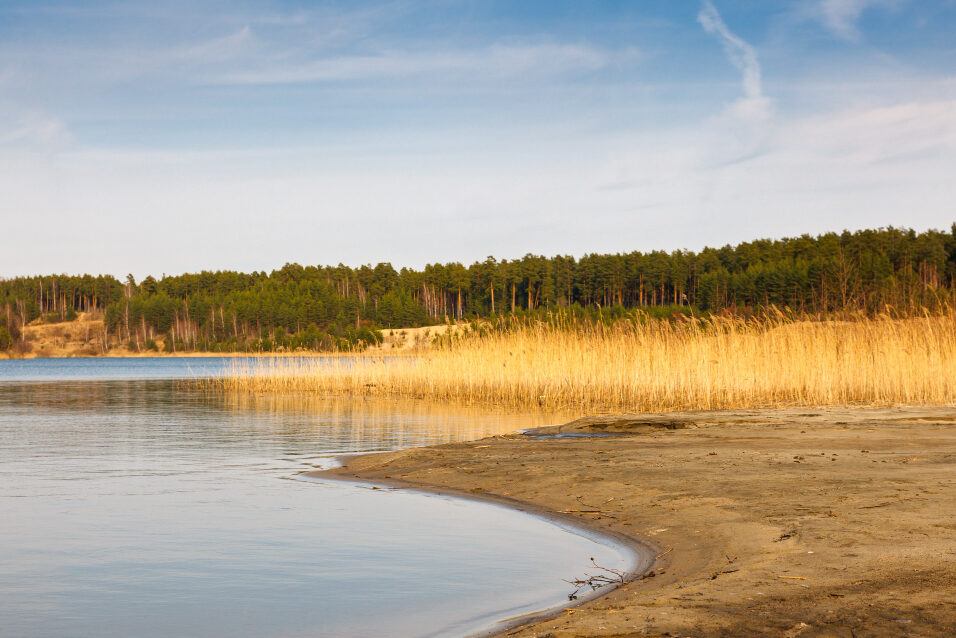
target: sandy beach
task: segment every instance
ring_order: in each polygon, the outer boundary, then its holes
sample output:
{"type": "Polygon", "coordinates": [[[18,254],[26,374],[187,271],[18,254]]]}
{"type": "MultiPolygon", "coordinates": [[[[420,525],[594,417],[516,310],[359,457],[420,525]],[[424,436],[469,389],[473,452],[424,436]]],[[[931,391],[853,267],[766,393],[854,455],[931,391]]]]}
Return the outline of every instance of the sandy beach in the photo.
{"type": "Polygon", "coordinates": [[[897,408],[698,412],[592,417],[537,431],[541,438],[516,434],[470,442],[357,457],[323,475],[459,494],[480,495],[575,519],[657,552],[651,571],[610,593],[506,631],[509,636],[565,638],[575,636],[952,636],[956,617],[956,408],[897,408]]]}

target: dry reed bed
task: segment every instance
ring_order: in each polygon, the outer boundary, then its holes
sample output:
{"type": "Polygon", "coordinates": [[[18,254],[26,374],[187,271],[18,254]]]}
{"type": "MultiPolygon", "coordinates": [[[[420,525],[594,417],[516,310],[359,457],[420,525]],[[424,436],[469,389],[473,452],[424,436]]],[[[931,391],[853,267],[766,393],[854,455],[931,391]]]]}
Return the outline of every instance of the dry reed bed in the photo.
{"type": "Polygon", "coordinates": [[[841,405],[952,405],[956,400],[956,313],[905,319],[859,318],[851,321],[795,322],[780,318],[752,321],[718,318],[677,321],[622,321],[608,327],[597,324],[554,326],[537,324],[460,338],[451,343],[402,358],[373,357],[334,360],[294,359],[264,359],[243,362],[215,383],[235,391],[398,396],[516,406],[543,405],[551,407],[596,410],[652,411],[841,405]]]}

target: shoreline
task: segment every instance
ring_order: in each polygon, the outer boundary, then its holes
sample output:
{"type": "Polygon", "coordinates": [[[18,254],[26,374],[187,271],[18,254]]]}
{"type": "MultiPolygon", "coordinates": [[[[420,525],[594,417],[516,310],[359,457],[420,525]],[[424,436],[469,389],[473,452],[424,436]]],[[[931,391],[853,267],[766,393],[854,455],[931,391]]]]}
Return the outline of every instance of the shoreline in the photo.
{"type": "Polygon", "coordinates": [[[259,352],[243,351],[166,351],[160,334],[156,350],[130,349],[128,345],[118,342],[103,352],[103,317],[92,318],[84,312],[76,320],[51,323],[33,322],[24,327],[24,336],[30,350],[19,354],[11,350],[0,350],[0,359],[85,358],[189,357],[247,357],[270,356],[279,357],[350,356],[375,354],[386,356],[397,356],[413,354],[429,347],[435,337],[462,330],[462,324],[444,324],[407,328],[381,328],[382,342],[375,344],[368,344],[364,351],[320,351],[304,349],[292,351],[259,352]]]}
{"type": "Polygon", "coordinates": [[[625,549],[630,555],[632,563],[627,570],[624,583],[605,586],[588,592],[579,593],[575,599],[514,617],[498,620],[486,629],[468,634],[466,638],[483,638],[503,635],[517,628],[558,617],[562,612],[580,607],[632,582],[644,579],[657,568],[658,556],[662,549],[649,541],[597,526],[574,516],[532,503],[496,494],[475,492],[458,488],[417,484],[388,476],[371,481],[351,472],[348,462],[388,453],[374,452],[343,455],[335,458],[340,464],[324,469],[304,471],[295,476],[309,480],[345,482],[387,489],[403,490],[495,505],[528,514],[570,532],[604,544],[615,546],[625,549]]]}
{"type": "Polygon", "coordinates": [[[42,356],[32,353],[21,356],[11,356],[5,352],[0,352],[0,360],[9,360],[68,359],[109,359],[132,358],[254,358],[337,357],[397,357],[414,355],[414,351],[391,351],[370,349],[362,352],[330,352],[310,351],[288,352],[228,352],[224,353],[204,351],[194,352],[177,352],[173,353],[155,352],[130,353],[124,352],[95,355],[70,355],[42,356]]]}
{"type": "Polygon", "coordinates": [[[568,519],[604,535],[626,539],[644,548],[660,548],[647,576],[571,605],[560,605],[546,615],[518,618],[513,626],[496,632],[513,636],[731,635],[804,636],[944,636],[956,622],[952,585],[956,580],[956,489],[956,408],[750,410],[588,417],[559,426],[535,429],[532,435],[502,435],[469,442],[349,457],[342,467],[308,473],[321,478],[358,481],[488,500],[532,513],[568,519]]]}

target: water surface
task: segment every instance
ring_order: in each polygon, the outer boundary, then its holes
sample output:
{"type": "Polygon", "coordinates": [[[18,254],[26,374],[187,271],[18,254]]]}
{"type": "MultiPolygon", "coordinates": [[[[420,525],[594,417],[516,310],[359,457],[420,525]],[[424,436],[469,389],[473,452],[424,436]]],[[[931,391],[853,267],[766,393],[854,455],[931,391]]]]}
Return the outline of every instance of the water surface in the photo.
{"type": "Polygon", "coordinates": [[[335,482],[301,480],[296,476],[343,452],[384,450],[472,438],[565,420],[567,415],[533,415],[400,402],[339,401],[285,397],[230,397],[193,391],[176,379],[219,371],[222,359],[68,359],[0,362],[0,635],[6,637],[216,636],[245,637],[276,636],[456,636],[484,628],[495,621],[560,603],[571,588],[560,579],[584,575],[592,555],[607,566],[627,566],[629,553],[527,515],[490,504],[335,482]]]}

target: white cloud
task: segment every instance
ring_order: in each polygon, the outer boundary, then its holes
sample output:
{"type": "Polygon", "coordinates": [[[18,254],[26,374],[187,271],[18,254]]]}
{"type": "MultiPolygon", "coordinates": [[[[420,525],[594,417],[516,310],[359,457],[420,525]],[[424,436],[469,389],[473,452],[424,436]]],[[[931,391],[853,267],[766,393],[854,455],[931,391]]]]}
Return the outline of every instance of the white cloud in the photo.
{"type": "Polygon", "coordinates": [[[237,58],[248,52],[254,41],[253,30],[247,25],[232,34],[176,48],[167,53],[168,57],[174,60],[186,60],[200,63],[221,62],[237,58]]]}
{"type": "Polygon", "coordinates": [[[634,49],[614,53],[587,46],[586,45],[496,45],[474,50],[417,51],[393,50],[371,55],[353,55],[290,63],[253,70],[228,73],[211,80],[215,83],[232,84],[274,84],[364,80],[384,78],[403,78],[413,76],[451,74],[455,75],[514,76],[533,73],[550,75],[578,71],[597,70],[617,61],[634,59],[637,55],[634,49]]]}
{"type": "MultiPolygon", "coordinates": [[[[240,135],[230,143],[245,150],[175,147],[178,137],[138,149],[90,148],[98,130],[83,119],[94,111],[70,108],[68,82],[75,96],[123,94],[96,90],[145,76],[173,82],[297,83],[348,82],[374,91],[378,80],[401,79],[462,84],[484,79],[487,86],[578,73],[585,77],[639,57],[635,51],[531,40],[450,48],[442,42],[346,36],[348,47],[308,26],[292,34],[243,15],[204,33],[216,38],[166,39],[155,47],[124,44],[83,53],[36,46],[4,62],[0,86],[20,110],[0,111],[0,204],[6,233],[25,240],[8,243],[0,253],[0,276],[42,271],[109,271],[122,275],[219,268],[268,269],[292,260],[307,263],[391,261],[397,265],[498,256],[687,248],[738,242],[749,238],[887,225],[949,227],[956,186],[949,173],[956,162],[956,80],[887,72],[882,81],[868,87],[785,84],[812,108],[794,103],[772,115],[755,47],[730,30],[712,3],[704,2],[697,21],[719,43],[742,78],[742,93],[725,109],[706,103],[693,111],[719,113],[694,124],[684,115],[641,116],[639,102],[600,104],[604,94],[580,90],[585,108],[541,112],[539,118],[517,117],[490,99],[491,118],[372,128],[300,139],[301,148],[268,147],[240,135]],[[54,72],[39,95],[63,93],[54,104],[31,98],[37,56],[54,72]],[[618,109],[637,116],[606,126],[600,119],[618,109]],[[69,144],[69,130],[53,113],[74,124],[82,144],[69,144]]],[[[864,9],[849,1],[832,4],[834,25],[853,25],[864,9]]],[[[824,21],[821,0],[808,0],[800,20],[824,21]]]]}
{"type": "Polygon", "coordinates": [[[793,144],[806,148],[812,145],[818,158],[833,164],[874,170],[874,176],[882,173],[885,167],[909,164],[912,160],[922,158],[931,163],[951,156],[956,150],[956,100],[949,99],[902,102],[866,108],[855,108],[824,116],[809,117],[787,130],[787,139],[793,144]]]}
{"type": "Polygon", "coordinates": [[[889,91],[882,104],[838,107],[811,115],[777,116],[760,153],[731,162],[715,162],[724,152],[727,136],[715,120],[695,129],[661,138],[644,138],[632,143],[642,151],[623,153],[604,169],[610,184],[629,179],[628,190],[635,205],[653,202],[671,218],[669,231],[690,233],[711,245],[758,236],[776,236],[878,226],[948,227],[954,220],[951,204],[956,198],[956,183],[949,175],[956,162],[956,98],[945,82],[937,84],[934,98],[898,100],[899,91],[889,91]]]}
{"type": "Polygon", "coordinates": [[[721,43],[729,60],[742,73],[743,97],[733,104],[730,110],[740,118],[747,120],[756,120],[765,119],[770,116],[772,109],[772,101],[764,95],[762,86],[761,69],[754,47],[729,30],[714,5],[708,0],[704,0],[698,16],[698,21],[708,33],[716,36],[721,43]]]}
{"type": "Polygon", "coordinates": [[[425,261],[482,259],[487,253],[510,258],[530,251],[549,254],[688,248],[739,242],[750,238],[880,226],[949,227],[956,190],[950,168],[956,164],[956,94],[944,82],[922,100],[892,98],[901,91],[889,89],[881,104],[836,107],[811,115],[777,114],[760,153],[727,161],[728,133],[722,120],[622,135],[554,137],[540,131],[501,132],[493,139],[474,141],[447,131],[428,139],[401,140],[373,155],[346,147],[245,153],[178,150],[151,152],[74,151],[40,155],[0,149],[0,209],[8,213],[5,229],[13,236],[31,237],[36,228],[44,228],[43,241],[58,248],[52,253],[39,250],[35,242],[10,243],[0,254],[0,275],[53,270],[153,273],[214,268],[268,269],[293,260],[303,263],[360,263],[388,260],[397,265],[422,265],[425,261]]]}
{"type": "Polygon", "coordinates": [[[822,23],[833,33],[838,37],[853,42],[859,42],[862,38],[856,24],[864,11],[871,7],[880,6],[887,7],[899,4],[898,0],[819,0],[817,12],[822,23]]]}
{"type": "Polygon", "coordinates": [[[13,115],[0,113],[0,145],[14,145],[47,148],[66,143],[72,139],[65,123],[57,118],[34,112],[13,115]]]}

